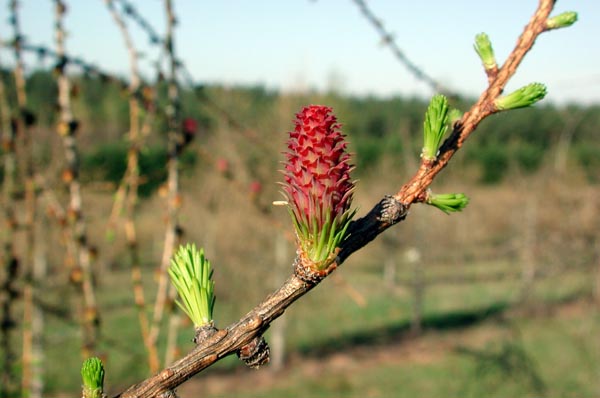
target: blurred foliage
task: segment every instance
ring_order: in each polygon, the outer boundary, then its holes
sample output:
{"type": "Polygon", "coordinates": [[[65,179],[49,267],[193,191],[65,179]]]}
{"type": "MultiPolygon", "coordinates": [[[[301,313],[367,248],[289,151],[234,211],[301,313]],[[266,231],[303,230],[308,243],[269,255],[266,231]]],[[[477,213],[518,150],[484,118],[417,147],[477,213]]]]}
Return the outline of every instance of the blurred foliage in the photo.
{"type": "MultiPolygon", "coordinates": [[[[475,365],[474,372],[474,377],[481,382],[477,386],[469,385],[468,388],[475,388],[479,389],[483,386],[487,387],[491,392],[498,388],[498,384],[510,382],[523,386],[525,390],[534,392],[541,396],[546,392],[547,388],[541,376],[537,365],[533,360],[519,339],[510,339],[491,342],[484,349],[477,349],[462,347],[458,347],[457,352],[471,358],[475,365]]],[[[477,391],[466,395],[470,396],[477,396],[477,391]]]]}
{"type": "Polygon", "coordinates": [[[520,169],[527,174],[531,174],[539,169],[542,163],[545,153],[544,149],[532,144],[524,142],[514,147],[511,154],[515,159],[520,169]]]}
{"type": "Polygon", "coordinates": [[[508,148],[506,145],[499,143],[492,143],[477,147],[469,147],[467,159],[476,163],[477,163],[481,170],[480,182],[487,184],[495,184],[501,182],[508,170],[509,166],[509,155],[508,148]]]}
{"type": "MultiPolygon", "coordinates": [[[[351,144],[351,150],[356,154],[357,176],[375,169],[385,160],[392,159],[398,167],[410,156],[417,160],[421,151],[423,121],[427,100],[397,96],[391,98],[344,96],[334,93],[280,94],[263,86],[233,87],[202,85],[194,87],[182,87],[182,115],[195,119],[199,127],[198,139],[204,142],[219,128],[250,131],[262,142],[270,141],[272,134],[282,134],[290,127],[295,113],[303,106],[312,103],[322,103],[333,107],[351,144]],[[282,108],[288,115],[289,124],[282,127],[282,108]]],[[[590,182],[598,182],[598,153],[600,146],[600,105],[584,106],[571,104],[558,107],[546,102],[531,108],[502,113],[485,120],[470,140],[462,166],[474,166],[479,170],[478,181],[487,184],[499,183],[515,170],[528,174],[535,173],[547,162],[552,162],[556,145],[567,135],[571,137],[568,141],[571,164],[581,169],[590,182]]],[[[82,123],[82,149],[92,152],[86,158],[87,172],[95,164],[107,168],[99,172],[112,182],[123,167],[123,161],[117,159],[126,147],[117,143],[128,129],[129,117],[126,91],[119,85],[97,76],[81,75],[73,78],[73,106],[82,123]]],[[[56,102],[56,83],[50,71],[36,70],[29,75],[27,86],[32,108],[42,126],[51,127],[54,122],[56,102]]],[[[244,155],[251,174],[257,174],[261,164],[271,165],[277,162],[279,154],[277,150],[264,152],[256,145],[244,145],[244,155]]],[[[142,162],[149,162],[144,170],[154,174],[148,176],[148,185],[143,190],[147,195],[160,173],[152,159],[158,162],[161,156],[149,148],[142,162]]],[[[164,145],[167,130],[165,114],[158,113],[152,127],[159,134],[152,136],[150,145],[164,145]]],[[[159,82],[154,89],[157,109],[164,109],[167,100],[166,82],[159,82]]],[[[473,100],[453,99],[450,106],[465,111],[473,100]]],[[[14,88],[5,70],[2,75],[7,84],[9,102],[14,104],[14,88]]]]}
{"type": "MultiPolygon", "coordinates": [[[[118,185],[123,177],[126,170],[128,144],[121,142],[98,145],[91,153],[83,155],[82,164],[82,180],[87,181],[107,181],[118,185]]],[[[139,192],[140,196],[145,197],[149,196],[162,184],[167,180],[167,170],[165,166],[167,162],[167,153],[166,148],[155,146],[142,149],[139,159],[140,173],[142,177],[139,192]]],[[[189,170],[195,165],[197,158],[197,153],[190,149],[186,149],[180,157],[180,169],[184,171],[189,170]]]]}
{"type": "Polygon", "coordinates": [[[56,80],[51,74],[43,71],[35,71],[28,77],[27,84],[28,104],[31,109],[35,111],[36,117],[39,123],[43,125],[53,125],[56,115],[58,90],[56,80]]]}
{"type": "Polygon", "coordinates": [[[600,182],[600,145],[591,145],[580,143],[575,147],[575,151],[577,159],[579,163],[584,170],[587,177],[590,182],[596,183],[600,182]]]}

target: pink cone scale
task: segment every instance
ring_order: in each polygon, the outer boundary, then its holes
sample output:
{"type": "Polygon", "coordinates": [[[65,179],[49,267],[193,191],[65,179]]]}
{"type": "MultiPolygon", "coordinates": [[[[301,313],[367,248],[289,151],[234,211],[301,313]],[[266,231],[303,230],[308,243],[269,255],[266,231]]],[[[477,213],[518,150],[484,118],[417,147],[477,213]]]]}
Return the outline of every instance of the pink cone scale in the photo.
{"type": "Polygon", "coordinates": [[[350,163],[350,156],[347,152],[347,143],[337,120],[330,107],[314,105],[303,108],[296,116],[295,127],[289,134],[287,145],[283,189],[296,231],[299,256],[316,270],[325,270],[335,259],[335,249],[343,239],[348,225],[355,211],[350,211],[354,187],[350,174],[353,167],[350,163]]]}

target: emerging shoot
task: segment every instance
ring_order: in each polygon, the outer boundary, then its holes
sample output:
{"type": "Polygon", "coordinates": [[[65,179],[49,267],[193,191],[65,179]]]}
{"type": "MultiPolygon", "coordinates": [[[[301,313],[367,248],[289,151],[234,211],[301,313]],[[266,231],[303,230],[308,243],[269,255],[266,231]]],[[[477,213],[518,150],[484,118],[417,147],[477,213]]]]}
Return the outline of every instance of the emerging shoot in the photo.
{"type": "Polygon", "coordinates": [[[521,108],[530,106],[543,99],[547,93],[546,85],[539,83],[532,83],[519,89],[510,94],[503,96],[497,98],[494,103],[497,111],[501,111],[521,108]]]}
{"type": "Polygon", "coordinates": [[[458,109],[454,108],[449,111],[448,116],[448,124],[451,129],[455,123],[460,120],[461,120],[463,116],[463,112],[462,112],[458,109]]]}
{"type": "Polygon", "coordinates": [[[568,27],[574,24],[578,19],[578,14],[572,11],[568,11],[560,14],[556,16],[549,18],[546,23],[546,28],[549,30],[563,28],[568,27]]]}
{"type": "Polygon", "coordinates": [[[481,60],[483,65],[486,70],[493,70],[497,68],[497,64],[491,42],[487,34],[485,33],[481,33],[477,35],[476,34],[474,48],[481,60]]]}
{"type": "Polygon", "coordinates": [[[101,360],[96,357],[92,357],[83,362],[81,373],[83,383],[82,388],[82,398],[101,398],[105,395],[103,394],[104,380],[104,368],[101,360]]]}
{"type": "Polygon", "coordinates": [[[424,128],[424,145],[422,151],[421,157],[428,161],[435,161],[437,156],[438,150],[441,142],[448,128],[448,99],[439,93],[432,98],[425,115],[424,128]]]}
{"type": "Polygon", "coordinates": [[[185,246],[180,246],[179,249],[171,260],[171,265],[168,270],[171,280],[177,291],[181,300],[176,302],[179,307],[185,312],[192,321],[195,327],[198,328],[211,324],[213,319],[213,310],[215,302],[214,289],[214,284],[210,262],[205,258],[203,249],[198,250],[194,244],[188,244],[185,246]]]}
{"type": "Polygon", "coordinates": [[[443,194],[432,194],[430,193],[427,198],[426,203],[433,206],[438,208],[447,214],[454,212],[458,212],[463,210],[467,205],[470,199],[465,195],[461,193],[443,194]]]}

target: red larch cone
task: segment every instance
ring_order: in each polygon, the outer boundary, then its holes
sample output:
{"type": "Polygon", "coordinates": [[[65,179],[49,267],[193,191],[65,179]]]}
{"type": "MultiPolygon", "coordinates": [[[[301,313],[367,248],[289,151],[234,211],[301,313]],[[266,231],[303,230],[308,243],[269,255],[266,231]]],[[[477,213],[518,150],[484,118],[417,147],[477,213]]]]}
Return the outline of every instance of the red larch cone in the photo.
{"type": "Polygon", "coordinates": [[[346,230],[354,211],[350,210],[354,187],[350,174],[353,167],[350,163],[350,155],[346,152],[347,144],[331,108],[324,106],[312,105],[302,109],[296,116],[294,131],[290,132],[287,147],[283,188],[296,231],[297,237],[299,259],[296,263],[320,274],[335,261],[336,249],[344,237],[346,230]]]}

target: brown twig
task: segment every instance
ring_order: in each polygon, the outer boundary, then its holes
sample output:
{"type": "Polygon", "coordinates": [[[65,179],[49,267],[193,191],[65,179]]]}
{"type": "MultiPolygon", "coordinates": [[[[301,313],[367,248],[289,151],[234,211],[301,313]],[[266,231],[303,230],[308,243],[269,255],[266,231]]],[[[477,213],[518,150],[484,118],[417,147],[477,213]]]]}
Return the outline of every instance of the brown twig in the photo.
{"type": "MultiPolygon", "coordinates": [[[[152,44],[158,45],[165,49],[171,61],[171,65],[175,64],[175,69],[171,68],[172,76],[178,72],[182,74],[184,83],[193,89],[195,85],[191,76],[182,60],[176,58],[174,51],[169,50],[173,48],[169,43],[169,39],[163,40],[152,26],[137,10],[132,4],[125,0],[117,0],[121,5],[124,14],[129,17],[141,28],[146,32],[152,44]]],[[[165,362],[167,364],[171,363],[176,354],[176,335],[180,322],[178,313],[172,313],[173,306],[172,304],[176,293],[174,289],[170,289],[167,294],[169,298],[166,303],[166,309],[171,315],[167,331],[167,340],[165,362]]],[[[264,151],[268,151],[266,147],[260,143],[257,136],[248,129],[243,127],[235,118],[213,100],[209,97],[197,95],[202,100],[202,104],[209,107],[225,117],[228,123],[241,131],[242,135],[252,141],[254,146],[264,151]]],[[[213,155],[204,151],[203,156],[205,160],[214,161],[213,155]]],[[[236,184],[238,189],[243,190],[239,182],[231,178],[230,182],[236,184]]],[[[157,334],[153,334],[151,344],[156,345],[157,334]]],[[[124,198],[123,190],[120,189],[117,197],[124,198]]],[[[162,280],[159,279],[159,294],[157,297],[161,295],[161,286],[162,280]]],[[[159,331],[158,327],[154,326],[153,333],[159,331]]],[[[116,214],[114,208],[113,206],[113,215],[116,214]]],[[[163,255],[163,261],[167,259],[163,255]]],[[[194,89],[194,93],[199,93],[194,89]]],[[[155,310],[155,317],[157,313],[155,310]]]]}
{"type": "Polygon", "coordinates": [[[34,353],[33,348],[35,337],[32,328],[34,309],[34,283],[33,278],[34,270],[35,232],[34,228],[36,215],[36,206],[35,187],[33,179],[34,173],[32,143],[31,135],[32,135],[33,116],[27,109],[27,97],[25,87],[24,66],[21,48],[22,35],[18,10],[19,4],[17,0],[12,0],[9,5],[14,34],[13,47],[15,60],[14,75],[19,114],[15,118],[15,152],[20,176],[24,186],[25,198],[25,215],[23,225],[25,233],[25,245],[27,249],[22,257],[23,263],[18,263],[21,267],[24,277],[23,292],[23,322],[21,392],[28,395],[35,393],[32,381],[38,377],[33,374],[34,353]]]}
{"type": "Polygon", "coordinates": [[[425,83],[435,92],[439,92],[444,93],[450,96],[459,96],[455,93],[452,93],[449,89],[425,72],[424,70],[409,59],[396,42],[392,33],[387,31],[381,19],[376,16],[367,5],[364,0],[352,0],[357,6],[362,14],[373,26],[381,37],[383,44],[388,46],[391,51],[401,64],[405,66],[412,75],[419,80],[425,83]]]}
{"type": "Polygon", "coordinates": [[[165,0],[165,7],[167,19],[167,30],[164,43],[168,55],[170,66],[170,73],[168,81],[168,92],[169,102],[167,114],[168,120],[168,149],[167,172],[167,207],[166,226],[163,253],[160,265],[158,287],[154,307],[153,317],[150,332],[150,343],[156,344],[160,330],[160,326],[167,303],[169,294],[169,287],[167,270],[174,250],[180,229],[178,222],[178,217],[180,204],[179,177],[179,156],[183,146],[183,139],[180,130],[180,107],[179,88],[176,80],[177,62],[175,55],[173,32],[175,21],[171,0],[165,0]]]}
{"type": "MultiPolygon", "coordinates": [[[[19,37],[19,41],[20,51],[37,55],[40,59],[49,57],[58,61],[60,67],[68,65],[66,64],[78,67],[85,75],[89,75],[97,77],[104,81],[114,83],[122,87],[126,87],[128,83],[121,78],[97,67],[96,65],[87,62],[81,58],[65,53],[61,56],[55,51],[43,45],[39,45],[28,43],[24,37],[19,37]]],[[[13,48],[15,44],[14,40],[10,41],[0,41],[0,47],[13,48]]]]}
{"type": "MultiPolygon", "coordinates": [[[[178,166],[181,153],[187,144],[181,130],[181,102],[179,84],[177,77],[177,70],[180,62],[176,57],[174,45],[174,28],[176,24],[176,19],[173,9],[172,0],[165,0],[165,6],[167,21],[167,31],[165,39],[165,48],[168,54],[170,72],[169,83],[169,101],[173,111],[172,115],[168,113],[169,135],[173,143],[169,143],[169,152],[173,152],[173,158],[168,161],[169,174],[171,174],[171,167],[173,167],[173,173],[167,184],[171,178],[178,183],[172,185],[176,189],[172,192],[169,186],[167,195],[169,219],[175,222],[168,221],[167,225],[172,224],[173,230],[166,230],[165,243],[170,240],[167,236],[174,235],[172,246],[168,249],[166,243],[162,259],[168,263],[161,263],[161,272],[167,269],[175,247],[182,240],[183,230],[179,224],[178,215],[181,202],[178,166]],[[171,252],[168,259],[166,258],[167,250],[171,252]],[[176,158],[176,162],[171,161],[176,158]]],[[[168,318],[168,323],[164,362],[166,367],[171,364],[177,354],[177,337],[181,320],[181,313],[175,310],[174,304],[177,294],[175,287],[169,284],[167,297],[164,303],[168,318]]]]}
{"type": "Polygon", "coordinates": [[[157,372],[160,365],[158,357],[156,341],[150,341],[150,330],[149,321],[146,311],[146,302],[143,289],[142,275],[136,229],[135,216],[138,199],[139,175],[139,153],[143,136],[140,131],[143,129],[148,130],[150,125],[150,117],[144,118],[144,127],[140,128],[140,106],[139,97],[134,94],[140,89],[140,79],[138,67],[138,56],[127,28],[121,16],[115,8],[112,0],[105,0],[106,5],[115,23],[119,28],[128,52],[130,65],[129,104],[130,123],[129,128],[129,139],[130,145],[127,157],[127,167],[118,191],[118,197],[123,198],[122,204],[115,200],[111,220],[118,213],[117,209],[125,203],[125,232],[131,265],[131,277],[134,295],[142,337],[147,352],[149,369],[153,373],[157,372]]]}
{"type": "MultiPolygon", "coordinates": [[[[75,263],[72,276],[81,295],[84,307],[80,317],[83,335],[82,348],[82,357],[86,358],[94,354],[99,333],[99,315],[92,278],[92,269],[90,249],[82,206],[81,186],[79,178],[79,169],[80,157],[78,151],[76,137],[78,122],[73,115],[71,107],[71,84],[66,72],[66,62],[60,62],[55,69],[58,74],[58,102],[59,114],[58,133],[62,138],[66,161],[66,168],[63,174],[63,180],[68,185],[69,194],[68,219],[71,231],[68,247],[70,247],[75,263]]],[[[55,0],[55,18],[56,52],[60,60],[64,58],[65,50],[65,32],[63,24],[63,18],[66,11],[66,4],[61,0],[55,0]]]]}
{"type": "Polygon", "coordinates": [[[15,212],[16,205],[14,200],[16,179],[15,140],[14,130],[11,124],[11,117],[4,84],[4,80],[0,78],[0,118],[2,133],[2,141],[3,163],[4,167],[3,180],[2,202],[4,217],[3,266],[4,272],[0,287],[1,308],[0,331],[0,350],[2,354],[2,367],[0,377],[0,395],[10,395],[16,393],[17,387],[17,376],[14,371],[14,366],[16,357],[12,340],[12,332],[15,326],[15,321],[13,317],[13,308],[19,293],[16,283],[18,267],[19,267],[15,244],[17,222],[15,212]]]}

